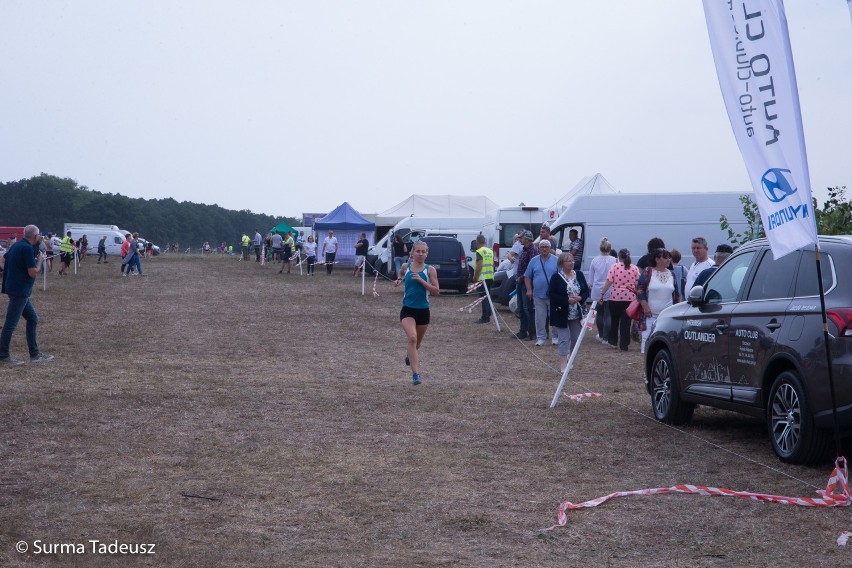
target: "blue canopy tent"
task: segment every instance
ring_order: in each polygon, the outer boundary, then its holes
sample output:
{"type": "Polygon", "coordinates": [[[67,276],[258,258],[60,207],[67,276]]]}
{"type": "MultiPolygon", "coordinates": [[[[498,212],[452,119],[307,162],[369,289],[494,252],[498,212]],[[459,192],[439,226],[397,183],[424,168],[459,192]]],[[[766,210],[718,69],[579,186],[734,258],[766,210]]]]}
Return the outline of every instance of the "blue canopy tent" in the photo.
{"type": "Polygon", "coordinates": [[[342,265],[354,266],[355,256],[355,244],[359,239],[361,233],[365,233],[368,241],[372,244],[375,230],[375,223],[367,220],[351,207],[348,202],[344,202],[323,218],[315,221],[313,228],[317,234],[318,256],[322,251],[322,246],[328,230],[333,230],[338,240],[338,251],[335,260],[342,265]]]}

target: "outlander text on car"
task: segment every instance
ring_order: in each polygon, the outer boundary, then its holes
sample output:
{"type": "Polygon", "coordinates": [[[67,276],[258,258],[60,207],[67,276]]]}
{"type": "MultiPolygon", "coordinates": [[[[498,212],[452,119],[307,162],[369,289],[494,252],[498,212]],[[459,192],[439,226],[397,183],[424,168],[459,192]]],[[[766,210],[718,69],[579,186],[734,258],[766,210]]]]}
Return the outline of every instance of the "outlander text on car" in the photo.
{"type": "MultiPolygon", "coordinates": [[[[833,441],[833,413],[814,250],[800,249],[775,261],[766,239],[743,244],[713,275],[703,287],[692,288],[687,301],[665,309],[655,323],[646,351],[645,369],[655,417],[665,423],[679,425],[690,422],[696,405],[713,406],[765,419],[773,450],[782,461],[793,463],[818,463],[826,458],[833,441]]],[[[824,287],[837,415],[841,436],[852,431],[852,236],[820,237],[822,282],[824,287]]]]}

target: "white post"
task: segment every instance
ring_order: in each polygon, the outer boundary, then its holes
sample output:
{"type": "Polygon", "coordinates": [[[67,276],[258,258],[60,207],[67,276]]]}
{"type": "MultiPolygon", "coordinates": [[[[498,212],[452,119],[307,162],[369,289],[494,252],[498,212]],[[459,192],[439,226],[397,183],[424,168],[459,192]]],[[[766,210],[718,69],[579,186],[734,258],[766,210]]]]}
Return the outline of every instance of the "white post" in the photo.
{"type": "Polygon", "coordinates": [[[78,252],[76,249],[73,251],[74,267],[74,271],[75,275],[77,274],[78,258],[78,252]]]}
{"type": "Polygon", "coordinates": [[[363,297],[365,294],[365,280],[366,256],[365,256],[360,268],[361,276],[361,291],[363,297]]]}
{"type": "Polygon", "coordinates": [[[554,408],[557,404],[559,397],[570,372],[582,341],[587,329],[591,326],[595,312],[597,300],[594,300],[584,321],[578,338],[576,339],[574,347],[562,375],[560,382],[549,407],[554,408]]]}
{"type": "Polygon", "coordinates": [[[501,330],[499,319],[497,316],[487,283],[489,281],[484,279],[482,283],[486,298],[489,304],[491,309],[491,313],[495,322],[497,331],[500,332],[501,330]]]}
{"type": "Polygon", "coordinates": [[[47,264],[46,260],[47,258],[46,256],[45,259],[42,264],[43,280],[43,291],[46,291],[47,273],[48,272],[47,268],[47,264]]]}

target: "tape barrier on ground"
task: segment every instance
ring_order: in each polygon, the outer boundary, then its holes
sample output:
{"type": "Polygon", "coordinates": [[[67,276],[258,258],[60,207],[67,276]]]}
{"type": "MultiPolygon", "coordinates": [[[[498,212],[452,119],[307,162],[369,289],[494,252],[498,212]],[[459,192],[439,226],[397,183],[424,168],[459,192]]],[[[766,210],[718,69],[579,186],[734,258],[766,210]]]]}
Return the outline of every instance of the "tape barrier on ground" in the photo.
{"type": "MultiPolygon", "coordinates": [[[[683,484],[670,487],[617,492],[577,504],[566,501],[560,504],[557,516],[557,524],[543,530],[552,530],[567,523],[567,511],[585,508],[596,507],[614,498],[636,495],[654,495],[674,493],[692,494],[706,496],[724,496],[745,498],[757,501],[769,502],[808,507],[844,507],[852,504],[848,482],[848,472],[845,457],[838,457],[835,463],[835,467],[830,476],[825,490],[818,490],[819,497],[790,497],[742,491],[737,491],[721,488],[683,484]]],[[[843,545],[850,535],[845,530],[837,540],[838,545],[843,545]]]]}
{"type": "Polygon", "coordinates": [[[484,295],[473,302],[469,304],[458,309],[459,312],[468,311],[468,313],[472,313],[474,307],[475,307],[487,299],[484,295]]]}
{"type": "Polygon", "coordinates": [[[842,531],[836,542],[838,546],[846,546],[848,540],[852,532],[848,531],[842,531]]]}
{"type": "Polygon", "coordinates": [[[583,393],[568,395],[568,398],[574,401],[579,401],[590,398],[601,397],[602,395],[601,393],[593,392],[586,392],[588,393],[583,393]]]}

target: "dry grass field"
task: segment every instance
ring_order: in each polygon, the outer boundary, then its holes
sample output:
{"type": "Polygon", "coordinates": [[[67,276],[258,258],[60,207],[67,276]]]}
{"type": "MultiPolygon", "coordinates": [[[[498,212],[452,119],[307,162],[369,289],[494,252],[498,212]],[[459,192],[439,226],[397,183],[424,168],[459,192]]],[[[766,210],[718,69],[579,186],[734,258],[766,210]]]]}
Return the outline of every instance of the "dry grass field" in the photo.
{"type": "MultiPolygon", "coordinates": [[[[379,281],[379,297],[360,294],[360,285],[345,266],[308,278],[230,259],[174,256],[145,261],[146,278],[120,278],[117,262],[98,266],[90,256],[77,276],[50,275],[46,292],[39,281],[33,299],[40,316],[40,344],[56,361],[1,369],[0,566],[530,566],[836,566],[852,564],[852,550],[834,545],[839,532],[852,528],[849,509],[808,509],[729,498],[680,495],[629,497],[570,514],[567,526],[548,532],[562,500],[580,502],[617,491],[687,483],[794,496],[812,496],[824,486],[832,467],[791,467],[776,461],[760,421],[700,407],[691,426],[678,431],[649,420],[649,397],[643,390],[640,354],[615,352],[586,340],[564,394],[597,391],[605,396],[576,403],[563,396],[556,409],[547,408],[558,382],[554,346],[536,348],[472,321],[479,315],[457,311],[471,299],[447,294],[433,299],[432,322],[422,350],[424,384],[414,387],[404,364],[404,336],[397,321],[402,291],[379,281]],[[155,555],[93,555],[89,541],[156,544],[155,555]],[[46,546],[85,543],[85,554],[45,554],[46,546]],[[26,554],[14,550],[20,540],[29,545],[26,554]]],[[[22,326],[13,339],[13,355],[26,355],[22,326]]],[[[517,320],[501,309],[514,331],[517,320]]]]}

